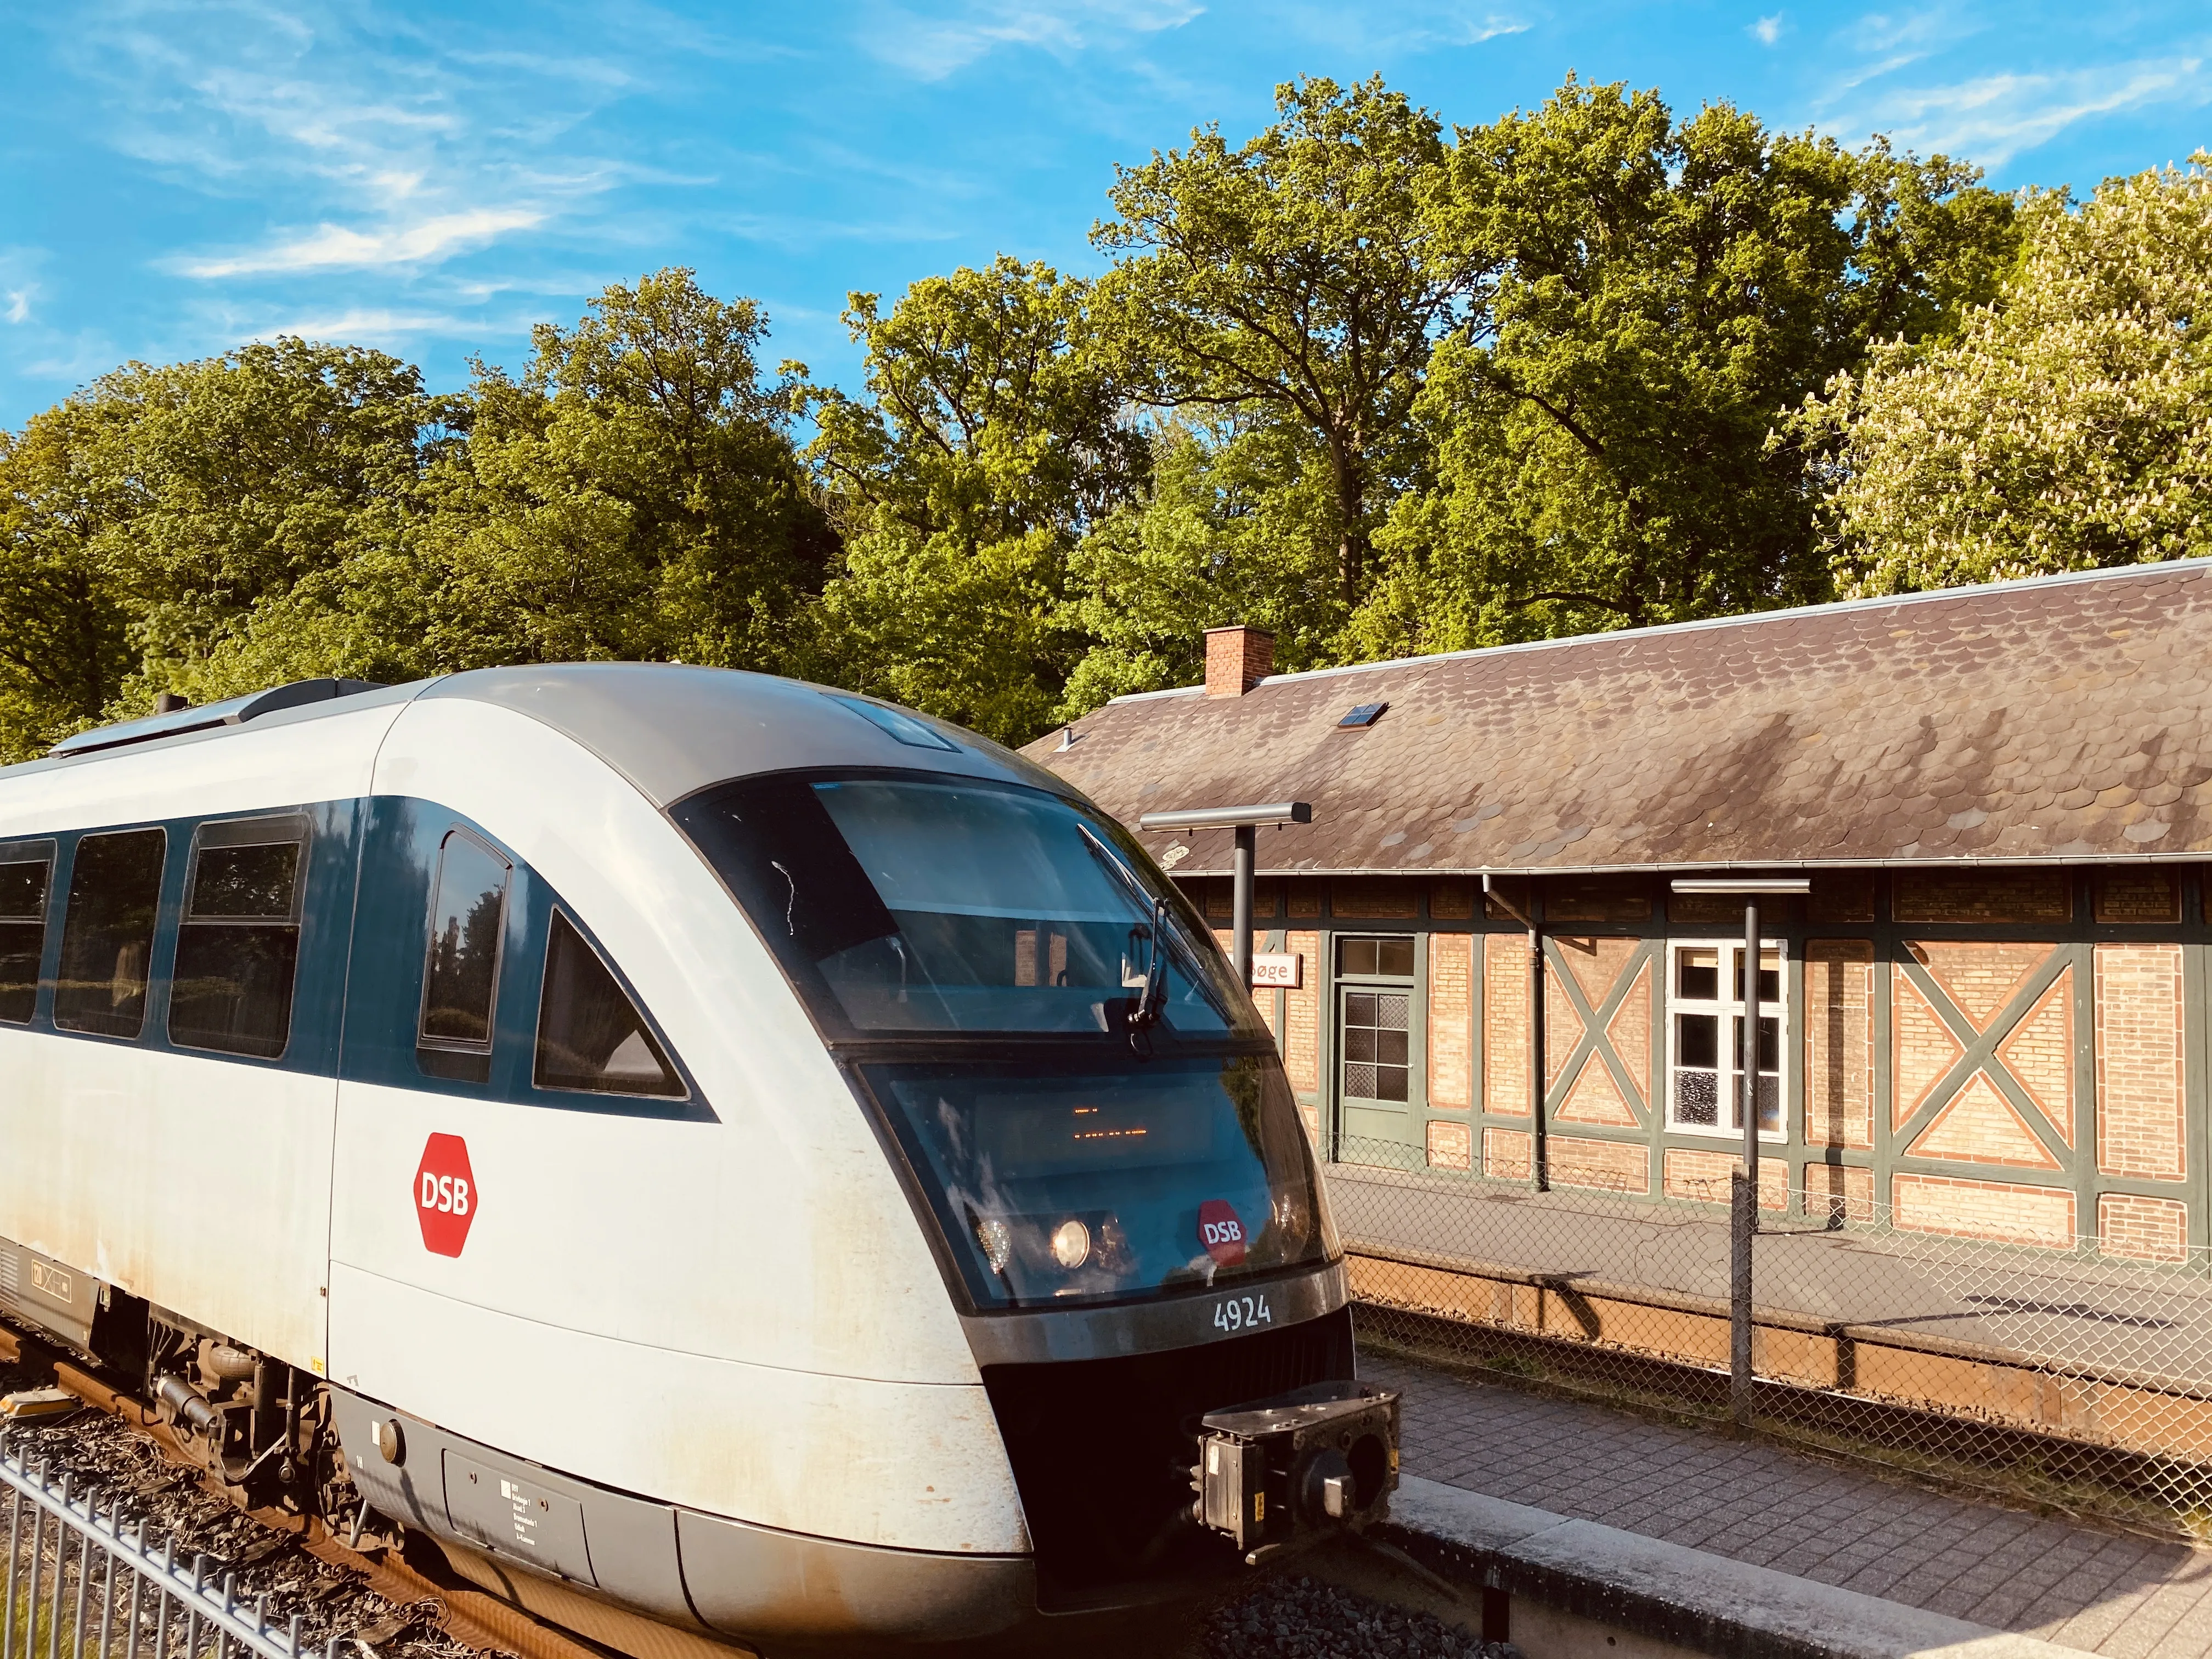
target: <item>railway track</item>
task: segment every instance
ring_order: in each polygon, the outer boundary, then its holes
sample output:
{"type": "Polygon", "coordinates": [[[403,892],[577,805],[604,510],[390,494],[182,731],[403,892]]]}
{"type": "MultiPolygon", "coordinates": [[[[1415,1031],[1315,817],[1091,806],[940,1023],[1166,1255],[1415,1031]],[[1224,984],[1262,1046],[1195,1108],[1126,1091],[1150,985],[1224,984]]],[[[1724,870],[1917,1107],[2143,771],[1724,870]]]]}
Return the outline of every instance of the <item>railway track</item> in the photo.
{"type": "Polygon", "coordinates": [[[117,1427],[95,1442],[70,1420],[31,1419],[12,1428],[10,1450],[48,1461],[56,1471],[155,1511],[171,1529],[208,1543],[217,1570],[238,1572],[244,1595],[275,1591],[280,1610],[307,1612],[307,1644],[359,1643],[347,1659],[462,1659],[463,1653],[500,1653],[522,1659],[609,1659],[608,1652],[466,1584],[453,1583],[442,1563],[419,1563],[394,1550],[356,1550],[316,1520],[271,1509],[237,1511],[226,1492],[189,1458],[166,1424],[145,1404],[44,1345],[0,1325],[0,1394],[34,1386],[58,1387],[117,1427]],[[149,1453],[163,1466],[159,1480],[149,1467],[149,1453]],[[117,1444],[118,1431],[140,1449],[117,1444]]]}
{"type": "MultiPolygon", "coordinates": [[[[279,1622],[294,1613],[302,1615],[301,1650],[349,1659],[474,1659],[494,1653],[521,1659],[624,1659],[624,1656],[554,1626],[460,1579],[433,1543],[410,1534],[404,1548],[356,1548],[316,1520],[272,1509],[241,1510],[145,1403],[46,1345],[0,1324],[0,1395],[33,1387],[57,1387],[81,1401],[82,1411],[11,1426],[9,1451],[43,1462],[143,1515],[150,1511],[184,1546],[206,1553],[216,1574],[236,1574],[242,1603],[266,1595],[279,1622]]],[[[1150,1631],[1143,1646],[1168,1659],[1515,1659],[1466,1636],[1446,1595],[1374,1552],[1351,1546],[1307,1560],[1310,1571],[1266,1574],[1243,1594],[1150,1631]]],[[[744,1659],[745,1650],[669,1630],[661,1659],[744,1659]]],[[[89,1642],[80,1654],[64,1640],[61,1659],[111,1659],[89,1642]]],[[[1056,1659],[1092,1659],[1086,1644],[1062,1644],[1056,1659]]],[[[1125,1631],[1102,1654],[1132,1650],[1125,1631]]],[[[42,1659],[26,1643],[21,1659],[42,1659]]]]}

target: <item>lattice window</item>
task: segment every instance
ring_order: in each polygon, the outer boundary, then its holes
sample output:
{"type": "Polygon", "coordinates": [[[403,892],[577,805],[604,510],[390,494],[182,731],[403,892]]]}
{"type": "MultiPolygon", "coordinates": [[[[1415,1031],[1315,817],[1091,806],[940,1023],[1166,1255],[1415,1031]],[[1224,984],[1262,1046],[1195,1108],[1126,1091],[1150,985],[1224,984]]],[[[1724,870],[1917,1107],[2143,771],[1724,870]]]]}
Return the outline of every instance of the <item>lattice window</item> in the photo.
{"type": "MultiPolygon", "coordinates": [[[[1669,1086],[1668,1126],[1680,1132],[1741,1136],[1744,1094],[1741,1064],[1743,945],[1738,941],[1687,940],[1669,942],[1668,987],[1669,1086]]],[[[1759,1102],[1761,1139],[1784,1139],[1785,1116],[1780,1062],[1789,1027],[1784,946],[1778,941],[1762,942],[1759,965],[1759,1102]]]]}

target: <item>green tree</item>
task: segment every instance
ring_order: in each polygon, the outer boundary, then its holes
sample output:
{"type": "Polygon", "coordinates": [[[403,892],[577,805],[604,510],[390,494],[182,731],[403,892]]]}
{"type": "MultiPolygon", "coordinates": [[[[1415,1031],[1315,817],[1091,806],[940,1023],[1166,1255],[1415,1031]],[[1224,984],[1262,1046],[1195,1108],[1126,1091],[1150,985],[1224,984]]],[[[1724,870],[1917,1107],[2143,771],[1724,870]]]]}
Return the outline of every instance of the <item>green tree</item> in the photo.
{"type": "Polygon", "coordinates": [[[1437,119],[1374,80],[1346,88],[1317,78],[1279,87],[1275,122],[1234,149],[1212,128],[1194,131],[1190,147],[1120,171],[1111,195],[1116,217],[1095,228],[1094,241],[1117,261],[1097,290],[1097,348],[1156,421],[1157,488],[1102,520],[1073,558],[1069,620],[1091,642],[1062,699],[1063,718],[1118,693],[1188,680],[1200,671],[1200,629],[1240,620],[1273,629],[1279,664],[1290,670],[1338,659],[1345,627],[1373,585],[1375,535],[1401,493],[1426,476],[1427,438],[1409,422],[1437,341],[1478,308],[1487,273],[1439,234],[1424,204],[1448,183],[1449,152],[1437,119]]]}
{"type": "Polygon", "coordinates": [[[467,438],[430,471],[422,492],[434,510],[408,562],[414,576],[386,590],[419,595],[423,659],[442,669],[518,660],[658,659],[777,671],[791,665],[805,607],[835,554],[835,535],[811,495],[788,431],[802,365],[765,381],[757,362],[768,319],[752,300],[720,301],[702,290],[690,270],[664,270],[630,287],[610,285],[572,331],[542,324],[533,330],[534,360],[519,380],[478,362],[467,438]]]}
{"type": "Polygon", "coordinates": [[[1203,629],[1243,622],[1274,631],[1277,664],[1286,671],[1329,660],[1344,617],[1336,585],[1335,550],[1316,529],[1334,522],[1334,479],[1321,447],[1301,428],[1271,419],[1243,420],[1235,415],[1201,424],[1186,416],[1164,422],[1155,432],[1151,483],[1146,495],[1106,517],[1070,552],[1065,625],[1087,646],[1065,687],[1057,719],[1073,719],[1118,695],[1192,683],[1204,675],[1203,629]]]}
{"type": "Polygon", "coordinates": [[[1815,602],[1831,592],[1814,520],[1820,452],[1802,443],[1769,444],[1778,417],[1884,337],[1921,339],[1958,328],[1970,307],[1990,295],[2016,244],[2011,205],[1954,163],[1896,156],[1881,140],[1854,154],[1824,138],[1770,132],[1751,116],[1719,104],[1679,125],[1657,95],[1570,80],[1541,109],[1457,134],[1448,188],[1428,198],[1431,222],[1492,277],[1483,309],[1438,347],[1413,422],[1433,447],[1434,483],[1401,499],[1385,537],[1393,565],[1346,641],[1358,654],[1395,654],[1815,602]]]}
{"type": "Polygon", "coordinates": [[[1803,422],[1813,438],[1841,437],[1830,487],[1835,580],[1846,595],[1872,595],[2212,553],[2212,153],[2198,151],[2185,166],[2107,180],[2078,212],[2059,194],[2037,202],[2031,243],[2001,303],[1972,311],[1955,337],[1916,345],[1910,338],[1878,342],[1863,368],[1840,374],[1803,422]]]}
{"type": "Polygon", "coordinates": [[[199,701],[231,693],[304,672],[382,672],[405,660],[332,624],[330,596],[353,565],[402,535],[425,453],[454,405],[424,394],[416,369],[379,352],[287,338],[172,367],[128,364],[31,421],[6,447],[9,574],[22,612],[9,630],[21,684],[42,688],[20,730],[50,737],[67,710],[70,724],[143,708],[157,690],[175,690],[199,701]],[[270,627],[280,614],[298,627],[270,627]]]}
{"type": "Polygon", "coordinates": [[[95,404],[73,401],[34,416],[20,434],[0,432],[0,763],[29,757],[71,732],[96,720],[119,690],[133,663],[127,640],[128,611],[95,548],[104,531],[123,515],[120,481],[94,477],[83,462],[98,447],[94,429],[108,414],[95,404]]]}
{"type": "Polygon", "coordinates": [[[1064,624],[1067,556],[1091,522],[1132,495],[1149,459],[1144,438],[1122,422],[1122,396],[1097,354],[1085,349],[1088,286],[1040,264],[1025,265],[1003,256],[988,267],[916,282],[886,316],[876,295],[854,294],[845,320],[866,351],[866,399],[822,388],[812,393],[817,435],[809,451],[847,540],[842,571],[823,594],[815,635],[817,674],[957,720],[1008,741],[1024,741],[1049,720],[1079,646],[1064,624]]]}

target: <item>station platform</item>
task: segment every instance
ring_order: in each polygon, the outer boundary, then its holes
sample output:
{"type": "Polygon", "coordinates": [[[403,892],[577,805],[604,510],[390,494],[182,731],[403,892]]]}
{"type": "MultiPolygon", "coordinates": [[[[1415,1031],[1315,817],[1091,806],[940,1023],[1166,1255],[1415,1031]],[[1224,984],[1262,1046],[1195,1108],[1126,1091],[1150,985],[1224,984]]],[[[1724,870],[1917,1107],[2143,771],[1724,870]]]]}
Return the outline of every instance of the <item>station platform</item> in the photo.
{"type": "Polygon", "coordinates": [[[1361,1376],[1405,1392],[1403,1474],[1980,1626],[2120,1659],[2192,1659],[2212,1653],[2212,1552],[1937,1492],[1756,1439],[1736,1441],[1575,1400],[1562,1400],[1363,1351],[1361,1376]]]}

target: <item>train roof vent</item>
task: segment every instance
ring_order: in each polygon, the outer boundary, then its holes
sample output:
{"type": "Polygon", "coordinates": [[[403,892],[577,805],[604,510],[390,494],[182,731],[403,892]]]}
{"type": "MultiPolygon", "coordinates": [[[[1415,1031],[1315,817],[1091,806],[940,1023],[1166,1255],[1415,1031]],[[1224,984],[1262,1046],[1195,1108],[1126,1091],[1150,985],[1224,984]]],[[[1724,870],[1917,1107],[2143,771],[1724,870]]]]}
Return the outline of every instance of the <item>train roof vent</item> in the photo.
{"type": "Polygon", "coordinates": [[[383,689],[382,683],[346,678],[315,678],[197,708],[188,707],[134,720],[94,728],[64,739],[49,751],[54,757],[75,756],[245,722],[270,713],[383,689]]]}

